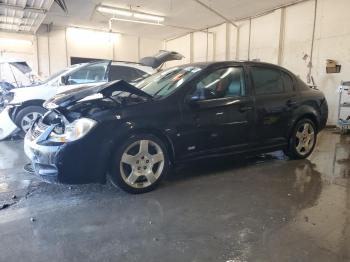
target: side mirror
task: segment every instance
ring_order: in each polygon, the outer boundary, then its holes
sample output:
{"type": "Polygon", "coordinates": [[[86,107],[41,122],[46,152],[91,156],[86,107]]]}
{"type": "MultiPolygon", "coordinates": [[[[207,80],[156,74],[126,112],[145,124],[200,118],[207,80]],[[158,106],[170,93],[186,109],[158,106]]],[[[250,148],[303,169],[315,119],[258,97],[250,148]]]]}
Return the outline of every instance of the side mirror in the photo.
{"type": "Polygon", "coordinates": [[[66,77],[65,76],[61,76],[60,81],[60,85],[66,85],[67,81],[66,77]]]}

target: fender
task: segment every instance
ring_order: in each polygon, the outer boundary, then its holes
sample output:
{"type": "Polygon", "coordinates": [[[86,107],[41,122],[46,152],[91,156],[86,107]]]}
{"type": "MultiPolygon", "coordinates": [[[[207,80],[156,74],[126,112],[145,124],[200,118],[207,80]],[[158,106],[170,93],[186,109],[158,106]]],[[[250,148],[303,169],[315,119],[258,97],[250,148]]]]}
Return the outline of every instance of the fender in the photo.
{"type": "Polygon", "coordinates": [[[173,164],[175,160],[175,150],[172,141],[169,136],[172,133],[170,129],[168,130],[162,130],[158,128],[154,123],[154,125],[146,124],[139,124],[141,123],[135,124],[137,123],[129,121],[121,124],[118,128],[118,135],[114,138],[116,142],[125,140],[128,137],[134,134],[144,133],[151,134],[155,135],[156,136],[163,141],[167,148],[167,149],[171,163],[173,164]]]}

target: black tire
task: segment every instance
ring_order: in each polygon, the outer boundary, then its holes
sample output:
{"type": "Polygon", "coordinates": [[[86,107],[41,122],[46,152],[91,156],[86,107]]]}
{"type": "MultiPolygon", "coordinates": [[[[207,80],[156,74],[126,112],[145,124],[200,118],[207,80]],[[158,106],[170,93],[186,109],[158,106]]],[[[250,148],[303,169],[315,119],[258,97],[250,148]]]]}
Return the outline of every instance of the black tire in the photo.
{"type": "Polygon", "coordinates": [[[304,159],[308,157],[313,151],[315,147],[317,140],[317,130],[315,125],[313,121],[309,119],[305,118],[298,121],[293,128],[293,129],[289,138],[288,148],[284,151],[285,154],[292,159],[304,159]],[[299,144],[299,140],[297,137],[297,132],[301,130],[301,128],[306,124],[310,124],[313,130],[314,134],[314,138],[312,146],[310,143],[310,147],[311,146],[308,150],[308,151],[302,154],[297,150],[297,145],[299,144]]]}
{"type": "MultiPolygon", "coordinates": [[[[120,188],[129,193],[136,194],[140,194],[148,192],[154,190],[158,186],[161,181],[166,175],[169,169],[169,158],[165,144],[157,137],[153,135],[147,134],[139,134],[133,135],[124,141],[116,150],[113,156],[111,161],[111,165],[109,177],[111,183],[115,186],[120,188]],[[132,186],[127,183],[124,179],[122,173],[122,157],[126,150],[127,151],[129,147],[135,143],[142,140],[147,140],[157,144],[162,151],[164,159],[163,167],[158,178],[153,183],[146,187],[142,187],[132,186]]],[[[146,179],[141,174],[140,179],[146,179]]],[[[139,184],[141,183],[136,183],[138,179],[134,183],[139,184]]]]}
{"type": "Polygon", "coordinates": [[[27,132],[23,129],[21,124],[24,117],[31,113],[38,113],[42,115],[47,111],[43,108],[44,107],[38,106],[32,105],[34,106],[29,106],[25,107],[18,112],[14,120],[15,124],[24,132],[27,132]]]}

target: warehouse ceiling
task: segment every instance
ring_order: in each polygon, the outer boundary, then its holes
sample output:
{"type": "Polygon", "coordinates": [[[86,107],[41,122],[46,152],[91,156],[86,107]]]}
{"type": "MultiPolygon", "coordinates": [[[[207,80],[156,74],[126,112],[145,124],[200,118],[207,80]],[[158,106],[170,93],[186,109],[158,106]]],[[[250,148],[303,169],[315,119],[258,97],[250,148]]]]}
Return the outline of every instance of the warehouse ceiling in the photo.
{"type": "Polygon", "coordinates": [[[38,28],[41,24],[45,17],[53,2],[53,0],[0,0],[0,30],[19,32],[35,33],[38,28]]]}
{"type": "MultiPolygon", "coordinates": [[[[66,1],[68,13],[65,13],[57,4],[53,4],[43,23],[52,24],[58,26],[69,26],[88,27],[107,30],[109,19],[114,15],[102,13],[96,10],[96,7],[102,4],[119,8],[128,9],[138,12],[144,12],[165,17],[164,26],[139,24],[122,21],[113,21],[112,26],[112,31],[123,33],[162,39],[168,39],[185,33],[191,31],[202,29],[225,22],[224,17],[233,20],[238,20],[245,17],[249,17],[272,9],[280,6],[298,1],[292,0],[199,0],[205,5],[202,5],[195,0],[106,0],[102,2],[99,0],[72,0],[66,1]]],[[[22,10],[14,11],[6,11],[4,16],[19,17],[22,15],[29,18],[34,18],[38,21],[33,24],[29,20],[20,26],[21,29],[31,30],[35,31],[35,27],[45,15],[22,10]]],[[[23,6],[24,2],[31,5],[35,3],[35,7],[44,9],[51,5],[52,1],[48,0],[31,1],[19,0],[0,0],[0,3],[17,2],[23,6]],[[43,1],[43,6],[36,6],[43,1]]],[[[17,27],[12,25],[11,29],[17,27]]],[[[3,10],[1,14],[3,17],[3,10]]]]}

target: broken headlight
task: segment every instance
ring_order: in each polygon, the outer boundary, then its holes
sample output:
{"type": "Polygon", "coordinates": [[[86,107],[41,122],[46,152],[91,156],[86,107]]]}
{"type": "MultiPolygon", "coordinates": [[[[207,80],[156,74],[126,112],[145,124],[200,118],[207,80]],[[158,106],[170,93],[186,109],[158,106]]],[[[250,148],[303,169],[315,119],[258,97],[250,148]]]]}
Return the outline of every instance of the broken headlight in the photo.
{"type": "Polygon", "coordinates": [[[91,119],[85,118],[81,118],[65,126],[64,131],[59,129],[57,130],[54,129],[51,133],[49,137],[49,140],[55,142],[69,142],[77,140],[81,138],[87,134],[97,123],[96,121],[91,119]]]}
{"type": "Polygon", "coordinates": [[[3,106],[7,106],[14,98],[14,93],[12,92],[6,92],[2,94],[1,93],[3,106]]]}

